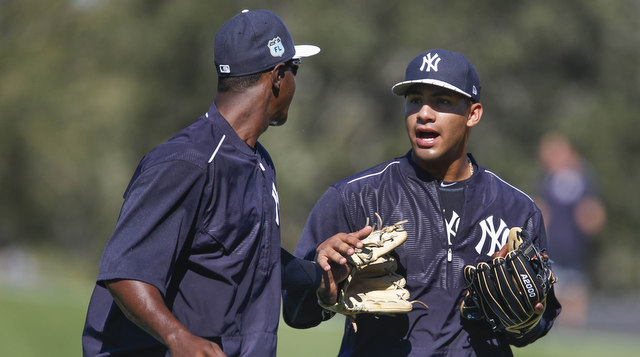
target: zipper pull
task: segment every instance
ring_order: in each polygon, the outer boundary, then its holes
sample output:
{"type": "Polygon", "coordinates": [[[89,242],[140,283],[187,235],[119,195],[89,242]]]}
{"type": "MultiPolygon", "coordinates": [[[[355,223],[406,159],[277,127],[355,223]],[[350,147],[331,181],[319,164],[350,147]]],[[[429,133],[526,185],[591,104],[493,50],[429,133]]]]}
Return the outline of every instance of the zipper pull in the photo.
{"type": "Polygon", "coordinates": [[[452,260],[452,250],[450,246],[448,249],[447,256],[448,262],[451,262],[452,260]]]}

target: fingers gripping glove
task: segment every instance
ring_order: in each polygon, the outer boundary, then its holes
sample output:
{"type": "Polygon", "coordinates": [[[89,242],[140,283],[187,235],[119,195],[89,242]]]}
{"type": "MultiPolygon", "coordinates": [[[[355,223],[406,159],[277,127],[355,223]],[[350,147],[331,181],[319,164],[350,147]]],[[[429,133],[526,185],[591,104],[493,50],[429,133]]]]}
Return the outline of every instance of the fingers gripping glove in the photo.
{"type": "MultiPolygon", "coordinates": [[[[407,233],[401,225],[408,221],[400,221],[393,225],[376,230],[372,231],[369,236],[361,240],[363,248],[356,248],[354,254],[346,257],[348,262],[351,266],[350,274],[338,289],[337,302],[330,306],[319,299],[318,302],[324,309],[345,315],[350,318],[356,332],[358,327],[355,322],[356,315],[364,313],[383,315],[392,315],[398,313],[406,313],[412,310],[412,302],[408,301],[410,295],[409,291],[405,289],[406,281],[402,276],[396,273],[397,267],[397,262],[390,254],[394,249],[406,241],[407,233]]],[[[378,215],[379,226],[382,226],[381,219],[378,215]]]]}
{"type": "Polygon", "coordinates": [[[494,331],[504,331],[518,338],[523,336],[537,325],[542,315],[541,313],[535,313],[534,307],[540,302],[546,309],[546,297],[551,287],[557,280],[551,270],[548,256],[538,248],[521,228],[511,228],[507,244],[493,258],[490,263],[482,262],[476,266],[468,265],[464,268],[464,277],[468,287],[467,295],[461,305],[461,314],[463,318],[474,320],[485,319],[492,327],[494,331]]]}

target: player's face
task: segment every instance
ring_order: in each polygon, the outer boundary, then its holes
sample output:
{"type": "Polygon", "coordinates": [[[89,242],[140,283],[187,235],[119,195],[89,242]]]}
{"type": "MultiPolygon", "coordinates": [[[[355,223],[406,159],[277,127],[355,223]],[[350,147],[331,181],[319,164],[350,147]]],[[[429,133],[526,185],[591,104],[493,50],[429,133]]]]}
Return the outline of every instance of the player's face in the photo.
{"type": "Polygon", "coordinates": [[[278,94],[275,100],[277,105],[276,108],[276,112],[269,125],[274,126],[278,126],[282,125],[287,121],[288,111],[294,95],[296,86],[295,77],[299,66],[290,61],[276,69],[278,72],[282,79],[278,94]]]}
{"type": "Polygon", "coordinates": [[[413,158],[417,164],[433,174],[444,174],[454,162],[466,162],[466,149],[470,128],[475,125],[480,119],[482,108],[479,103],[472,103],[469,98],[450,90],[441,87],[423,84],[419,84],[411,87],[406,95],[405,108],[406,124],[413,151],[413,158]]]}

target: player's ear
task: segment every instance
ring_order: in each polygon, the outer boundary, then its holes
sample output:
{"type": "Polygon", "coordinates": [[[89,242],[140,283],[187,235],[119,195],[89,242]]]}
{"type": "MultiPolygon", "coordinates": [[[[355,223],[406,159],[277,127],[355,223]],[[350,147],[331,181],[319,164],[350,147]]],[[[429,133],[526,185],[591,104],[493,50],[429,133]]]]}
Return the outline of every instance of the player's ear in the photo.
{"type": "Polygon", "coordinates": [[[467,127],[472,127],[479,123],[480,120],[483,112],[482,104],[477,102],[472,102],[469,108],[469,113],[467,119],[467,124],[466,122],[467,127]]]}
{"type": "Polygon", "coordinates": [[[281,64],[276,65],[270,73],[272,84],[279,87],[281,83],[285,76],[284,65],[284,63],[279,63],[281,64]]]}
{"type": "Polygon", "coordinates": [[[283,69],[284,63],[280,63],[273,68],[268,74],[271,85],[272,92],[275,97],[278,97],[281,85],[284,79],[285,74],[283,69]]]}

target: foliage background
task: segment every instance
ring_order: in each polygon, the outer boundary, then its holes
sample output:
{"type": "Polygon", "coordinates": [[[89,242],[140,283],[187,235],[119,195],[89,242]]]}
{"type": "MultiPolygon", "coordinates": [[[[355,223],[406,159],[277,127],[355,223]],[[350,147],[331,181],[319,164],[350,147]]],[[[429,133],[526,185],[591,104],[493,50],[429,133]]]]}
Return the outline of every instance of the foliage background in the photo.
{"type": "Polygon", "coordinates": [[[0,249],[0,289],[39,284],[53,272],[40,262],[41,251],[59,258],[51,260],[70,266],[90,282],[95,276],[100,255],[116,221],[126,184],[142,155],[205,112],[215,95],[216,77],[213,62],[213,38],[220,25],[244,8],[268,8],[282,16],[297,43],[313,43],[323,48],[320,55],[305,61],[297,78],[297,91],[286,126],[269,129],[260,140],[272,154],[278,171],[284,246],[292,251],[310,208],[330,183],[409,150],[402,117],[402,100],[390,94],[390,86],[402,79],[407,61],[426,49],[440,47],[464,53],[475,64],[483,83],[484,118],[472,135],[470,148],[480,163],[531,194],[536,194],[537,142],[545,132],[553,130],[566,134],[595,168],[609,217],[605,231],[593,240],[594,292],[611,292],[619,296],[637,296],[640,286],[640,260],[635,258],[640,247],[640,203],[637,187],[640,177],[638,161],[640,122],[640,0],[448,1],[320,1],[284,0],[259,1],[187,0],[0,0],[0,154],[0,249]],[[19,263],[7,258],[17,251],[19,263]]]}

